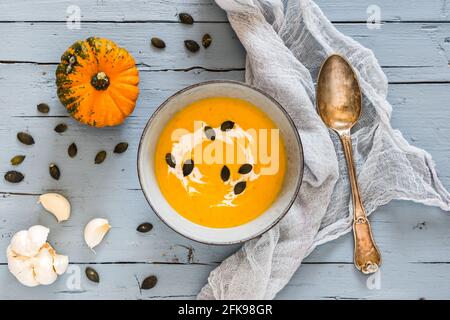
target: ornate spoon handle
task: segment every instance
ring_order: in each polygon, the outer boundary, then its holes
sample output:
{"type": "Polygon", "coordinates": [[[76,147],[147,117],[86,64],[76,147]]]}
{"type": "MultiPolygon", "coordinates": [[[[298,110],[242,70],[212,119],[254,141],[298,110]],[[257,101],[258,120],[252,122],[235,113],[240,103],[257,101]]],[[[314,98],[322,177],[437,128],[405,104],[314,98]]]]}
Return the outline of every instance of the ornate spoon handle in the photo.
{"type": "Polygon", "coordinates": [[[367,218],[365,210],[362,203],[357,182],[355,166],[354,165],[350,129],[342,132],[338,132],[342,143],[348,167],[349,177],[351,184],[354,215],[353,223],[354,243],[354,263],[357,269],[366,274],[370,274],[376,272],[381,264],[381,256],[373,238],[370,224],[367,218]]]}

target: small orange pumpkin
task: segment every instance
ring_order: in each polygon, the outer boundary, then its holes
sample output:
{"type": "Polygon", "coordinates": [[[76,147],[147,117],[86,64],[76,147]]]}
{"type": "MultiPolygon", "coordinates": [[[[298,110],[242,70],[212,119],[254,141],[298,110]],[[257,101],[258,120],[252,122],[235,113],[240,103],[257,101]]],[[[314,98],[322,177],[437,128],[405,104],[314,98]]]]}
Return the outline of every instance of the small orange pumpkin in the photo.
{"type": "Polygon", "coordinates": [[[91,37],[83,41],[76,41],[62,56],[56,71],[56,81],[58,98],[67,109],[73,118],[88,125],[99,127],[119,125],[133,112],[139,92],[139,75],[133,57],[124,49],[119,47],[111,40],[100,38],[91,37]]]}

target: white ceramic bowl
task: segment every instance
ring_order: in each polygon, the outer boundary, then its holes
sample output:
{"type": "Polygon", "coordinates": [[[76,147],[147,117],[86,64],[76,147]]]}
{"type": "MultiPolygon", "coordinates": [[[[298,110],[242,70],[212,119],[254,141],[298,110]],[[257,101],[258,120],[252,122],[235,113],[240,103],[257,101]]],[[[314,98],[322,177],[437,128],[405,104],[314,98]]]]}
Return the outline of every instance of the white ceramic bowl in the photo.
{"type": "Polygon", "coordinates": [[[292,205],[298,193],[303,175],[303,152],[300,138],[297,130],[291,118],[278,102],[263,92],[240,82],[219,80],[200,83],[186,88],[178,92],[166,100],[154,113],[149,120],[143,132],[139,146],[137,163],[139,180],[144,194],[152,209],[169,227],[188,238],[207,244],[230,244],[242,242],[255,237],[270,229],[282,218],[292,205]],[[287,164],[285,178],[281,191],[272,206],[254,220],[240,226],[228,228],[212,228],[199,225],[188,220],[176,212],[166,200],[159,188],[154,171],[154,157],[158,140],[163,129],[173,115],[188,105],[201,99],[217,96],[239,98],[252,103],[269,116],[279,129],[286,145],[287,164]]]}

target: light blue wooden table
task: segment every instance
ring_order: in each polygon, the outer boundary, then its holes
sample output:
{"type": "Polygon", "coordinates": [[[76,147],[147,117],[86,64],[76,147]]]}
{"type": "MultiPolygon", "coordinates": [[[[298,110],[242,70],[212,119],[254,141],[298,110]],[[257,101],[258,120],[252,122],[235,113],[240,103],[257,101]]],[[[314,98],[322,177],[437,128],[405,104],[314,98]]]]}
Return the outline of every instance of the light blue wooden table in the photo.
{"type": "MultiPolygon", "coordinates": [[[[164,99],[185,86],[209,79],[225,79],[244,80],[244,51],[228,23],[225,14],[210,0],[78,0],[2,0],[0,4],[0,166],[2,174],[10,169],[9,160],[15,154],[27,154],[26,160],[18,169],[26,174],[25,182],[15,185],[0,181],[0,298],[101,299],[152,299],[193,298],[205,283],[209,272],[237,248],[202,245],[188,240],[170,230],[152,213],[141,192],[135,168],[138,139],[147,119],[164,99]],[[138,61],[141,79],[141,94],[135,111],[123,126],[98,130],[80,125],[68,117],[56,96],[54,73],[60,56],[72,42],[94,35],[110,38],[128,49],[138,61]],[[59,252],[70,256],[72,273],[62,276],[54,285],[29,288],[21,286],[8,271],[4,253],[13,233],[35,224],[43,224],[51,229],[49,240],[59,252]],[[60,225],[36,203],[38,195],[48,191],[56,191],[68,196],[73,206],[72,218],[60,225]],[[97,216],[108,217],[113,228],[94,256],[84,243],[82,234],[85,223],[97,216]],[[193,55],[184,50],[182,40],[200,39],[206,31],[213,36],[213,45],[193,55]],[[82,19],[81,29],[66,28],[67,8],[71,5],[80,6],[82,19]],[[29,148],[16,141],[16,132],[27,130],[35,137],[36,144],[29,148]],[[83,273],[86,265],[91,265],[100,272],[101,282],[97,285],[86,280],[83,273]],[[159,278],[156,288],[146,291],[139,289],[139,282],[152,273],[159,278]],[[177,12],[190,12],[197,21],[192,27],[177,22],[177,12]],[[159,36],[166,41],[167,47],[162,53],[149,47],[151,36],[159,36]],[[129,141],[130,147],[124,155],[112,155],[112,149],[118,141],[129,141]],[[48,176],[48,165],[52,162],[58,163],[62,175],[58,182],[48,176]],[[110,152],[103,165],[93,165],[94,154],[102,148],[110,152]],[[150,221],[155,227],[149,234],[135,232],[137,224],[150,221]],[[67,145],[77,142],[79,153],[74,160],[66,156],[67,145]],[[46,101],[52,109],[48,115],[38,114],[36,104],[46,101]],[[69,130],[60,136],[52,128],[60,122],[68,123],[69,130]],[[82,273],[79,288],[75,280],[78,270],[82,273]]],[[[393,126],[400,129],[411,143],[427,149],[434,157],[445,187],[450,188],[450,67],[450,8],[445,0],[358,0],[319,0],[318,4],[341,31],[373,49],[390,81],[389,99],[393,106],[393,126]],[[367,29],[367,7],[374,4],[381,8],[381,29],[367,29]]],[[[371,216],[374,232],[384,258],[378,289],[368,289],[366,279],[354,269],[352,261],[352,239],[350,235],[320,247],[308,258],[278,298],[303,299],[375,299],[386,298],[415,299],[450,298],[450,216],[436,208],[398,201],[381,208],[371,216]]]]}

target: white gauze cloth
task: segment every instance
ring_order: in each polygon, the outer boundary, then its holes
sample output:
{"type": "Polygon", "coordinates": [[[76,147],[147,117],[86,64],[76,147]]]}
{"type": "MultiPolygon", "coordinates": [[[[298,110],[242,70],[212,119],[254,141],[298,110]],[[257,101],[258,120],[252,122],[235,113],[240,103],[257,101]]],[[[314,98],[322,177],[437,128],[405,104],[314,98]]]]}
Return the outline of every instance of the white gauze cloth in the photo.
{"type": "Polygon", "coordinates": [[[246,82],[270,94],[284,106],[294,120],[302,139],[305,161],[304,178],[297,200],[286,216],[275,227],[258,238],[246,242],[239,251],[228,258],[210,274],[207,284],[198,295],[198,299],[272,299],[288,282],[303,260],[316,246],[335,239],[351,230],[352,220],[352,208],[349,183],[344,155],[337,135],[326,128],[316,112],[314,83],[321,65],[328,56],[335,53],[345,56],[356,70],[363,96],[363,111],[359,121],[352,131],[354,156],[362,198],[368,214],[393,199],[411,200],[423,204],[437,206],[444,210],[450,210],[450,195],[439,181],[430,154],[409,144],[398,130],[394,130],[390,124],[392,108],[387,99],[387,80],[371,50],[337,31],[315,3],[308,0],[235,0],[216,0],[217,4],[225,10],[232,26],[247,52],[246,71],[246,82]]]}

